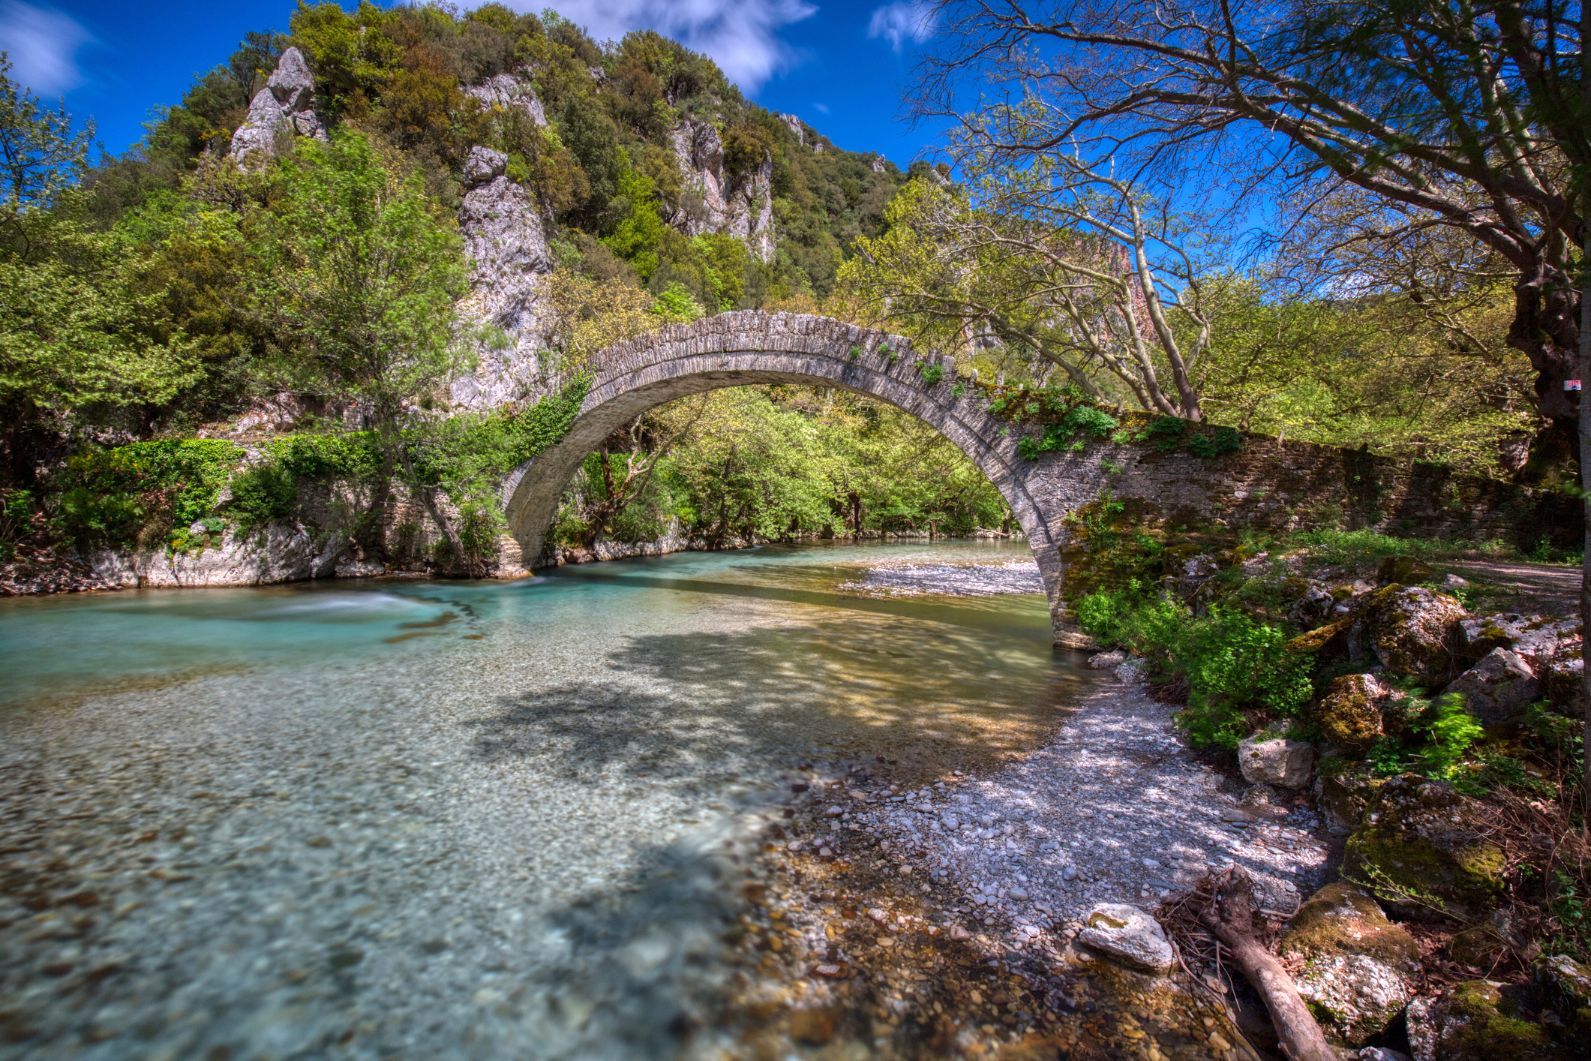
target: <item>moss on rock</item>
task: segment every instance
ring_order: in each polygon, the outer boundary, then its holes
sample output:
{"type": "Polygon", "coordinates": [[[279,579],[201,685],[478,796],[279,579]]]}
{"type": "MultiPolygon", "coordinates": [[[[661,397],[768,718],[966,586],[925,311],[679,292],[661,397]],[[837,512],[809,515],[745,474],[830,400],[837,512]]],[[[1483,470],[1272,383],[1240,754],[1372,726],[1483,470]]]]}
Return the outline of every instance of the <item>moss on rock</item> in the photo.
{"type": "Polygon", "coordinates": [[[1440,1059],[1444,1061],[1496,1061],[1506,1058],[1546,1059],[1577,1056],[1554,1043],[1545,1028],[1527,1018],[1515,998],[1498,983],[1482,980],[1459,982],[1436,1000],[1421,999],[1409,1006],[1408,1021],[1410,1041],[1416,1061],[1440,1059]]]}
{"type": "Polygon", "coordinates": [[[1374,674],[1353,674],[1339,677],[1333,680],[1314,707],[1314,716],[1323,738],[1333,745],[1346,751],[1361,752],[1368,749],[1384,733],[1381,703],[1391,692],[1374,674]]]}
{"type": "Polygon", "coordinates": [[[1377,897],[1408,917],[1429,919],[1445,916],[1462,920],[1476,920],[1486,912],[1502,889],[1505,864],[1503,850],[1480,835],[1473,823],[1475,804],[1445,784],[1407,775],[1384,784],[1361,825],[1346,841],[1343,875],[1371,889],[1377,897]]]}

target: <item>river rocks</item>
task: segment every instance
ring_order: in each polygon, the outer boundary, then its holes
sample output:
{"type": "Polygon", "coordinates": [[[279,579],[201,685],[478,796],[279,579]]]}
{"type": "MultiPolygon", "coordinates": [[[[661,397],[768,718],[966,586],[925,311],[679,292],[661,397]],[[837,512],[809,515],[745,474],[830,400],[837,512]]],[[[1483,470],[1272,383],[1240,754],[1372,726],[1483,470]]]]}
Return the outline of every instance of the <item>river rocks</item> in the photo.
{"type": "Polygon", "coordinates": [[[1437,999],[1417,999],[1407,1007],[1408,1036],[1415,1061],[1495,1061],[1506,1058],[1542,1059],[1572,1056],[1556,1048],[1543,1027],[1524,1018],[1514,993],[1491,981],[1478,980],[1456,983],[1437,999]]]}
{"type": "Polygon", "coordinates": [[[1299,991],[1330,1035],[1347,1045],[1361,1042],[1384,1031],[1410,999],[1419,971],[1420,946],[1407,931],[1391,923],[1373,899],[1352,885],[1338,881],[1319,890],[1299,909],[1279,942],[1279,953],[1302,964],[1294,978],[1299,991]]]}
{"type": "Polygon", "coordinates": [[[722,140],[712,124],[686,116],[670,135],[682,182],[682,194],[667,220],[687,235],[721,233],[744,239],[755,256],[764,263],[771,260],[774,249],[772,207],[772,159],[766,156],[751,172],[738,174],[726,170],[722,140]]]}
{"type": "Polygon", "coordinates": [[[1113,671],[1120,667],[1126,660],[1126,654],[1119,650],[1095,652],[1089,659],[1089,666],[1094,669],[1109,670],[1113,671]]]}
{"type": "Polygon", "coordinates": [[[470,150],[463,167],[466,190],[459,209],[459,226],[471,264],[471,291],[460,307],[462,315],[501,330],[508,342],[478,342],[476,371],[451,383],[450,396],[456,406],[473,409],[493,408],[519,398],[533,387],[539,367],[538,350],[543,346],[547,313],[539,297],[544,274],[551,270],[551,258],[540,210],[529,190],[506,176],[507,155],[478,145],[470,150]]]}
{"type": "Polygon", "coordinates": [[[1097,906],[1089,913],[1077,938],[1078,942],[1134,969],[1154,973],[1161,973],[1171,970],[1175,960],[1171,945],[1159,923],[1147,913],[1133,906],[1115,903],[1104,903],[1097,906]]]}
{"type": "Polygon", "coordinates": [[[1391,673],[1412,677],[1429,685],[1447,680],[1453,671],[1459,624],[1466,614],[1463,606],[1456,598],[1424,588],[1392,585],[1372,593],[1360,607],[1354,633],[1391,673]]]}
{"type": "Polygon", "coordinates": [[[1501,726],[1516,720],[1526,707],[1539,698],[1541,687],[1531,666],[1517,653],[1505,648],[1494,648],[1445,688],[1442,693],[1461,695],[1468,710],[1485,726],[1501,726]]]}
{"type": "Polygon", "coordinates": [[[1380,678],[1372,673],[1343,675],[1333,680],[1314,708],[1315,718],[1324,739],[1337,747],[1348,751],[1361,752],[1369,748],[1383,733],[1382,703],[1393,695],[1393,690],[1380,678]]]}
{"type": "Polygon", "coordinates": [[[1504,852],[1482,836],[1474,821],[1478,805],[1446,784],[1406,774],[1384,783],[1362,824],[1347,840],[1342,875],[1373,887],[1379,899],[1403,916],[1421,920],[1444,915],[1473,921],[1486,913],[1503,887],[1504,852]]]}
{"type": "Polygon", "coordinates": [[[1239,766],[1243,777],[1252,784],[1263,784],[1292,789],[1302,788],[1308,783],[1313,769],[1315,755],[1313,746],[1307,742],[1289,739],[1279,730],[1273,728],[1255,734],[1241,742],[1238,749],[1239,766]]]}
{"type": "Polygon", "coordinates": [[[277,154],[283,141],[296,135],[325,139],[325,132],[313,108],[314,82],[303,56],[296,47],[289,47],[282,54],[266,86],[253,96],[247,115],[232,137],[231,154],[236,163],[247,168],[257,167],[277,154]]]}

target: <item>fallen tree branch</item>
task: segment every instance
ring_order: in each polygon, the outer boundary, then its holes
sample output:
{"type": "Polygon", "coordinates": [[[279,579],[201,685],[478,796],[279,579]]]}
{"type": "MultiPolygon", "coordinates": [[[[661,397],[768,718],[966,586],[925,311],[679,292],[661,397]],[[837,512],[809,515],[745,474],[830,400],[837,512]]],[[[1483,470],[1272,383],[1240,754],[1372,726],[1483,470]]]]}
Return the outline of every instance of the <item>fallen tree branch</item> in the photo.
{"type": "Polygon", "coordinates": [[[1236,967],[1261,998],[1276,1031],[1281,1052],[1290,1061],[1335,1061],[1338,1055],[1327,1042],[1318,1024],[1298,993],[1290,975],[1259,938],[1254,923],[1256,907],[1252,882],[1245,871],[1233,866],[1217,874],[1207,875],[1188,893],[1163,905],[1161,915],[1182,950],[1191,951],[1221,974],[1227,962],[1236,967]],[[1211,943],[1202,945],[1195,925],[1216,938],[1211,943]]]}

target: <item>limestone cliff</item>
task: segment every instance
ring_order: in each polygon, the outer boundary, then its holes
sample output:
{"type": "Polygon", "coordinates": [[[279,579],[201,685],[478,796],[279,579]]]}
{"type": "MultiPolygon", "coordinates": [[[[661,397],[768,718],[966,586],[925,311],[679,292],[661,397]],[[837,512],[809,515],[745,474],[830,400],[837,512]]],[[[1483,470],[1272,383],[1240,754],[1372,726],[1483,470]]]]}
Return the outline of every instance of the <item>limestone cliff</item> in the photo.
{"type": "Polygon", "coordinates": [[[682,194],[667,220],[688,235],[723,233],[746,240],[753,254],[764,262],[772,259],[774,248],[772,205],[772,159],[766,156],[749,174],[734,174],[726,171],[722,139],[712,124],[687,117],[669,134],[682,180],[682,194]]]}
{"type": "Polygon", "coordinates": [[[465,193],[459,209],[459,226],[471,264],[471,291],[459,308],[466,321],[488,326],[493,334],[473,339],[479,357],[475,371],[451,384],[450,397],[456,406],[472,409],[488,409],[522,397],[532,389],[539,365],[538,352],[545,340],[548,311],[537,297],[545,275],[551,268],[546,231],[539,206],[527,188],[506,177],[507,155],[478,145],[471,150],[464,167],[465,193]]]}

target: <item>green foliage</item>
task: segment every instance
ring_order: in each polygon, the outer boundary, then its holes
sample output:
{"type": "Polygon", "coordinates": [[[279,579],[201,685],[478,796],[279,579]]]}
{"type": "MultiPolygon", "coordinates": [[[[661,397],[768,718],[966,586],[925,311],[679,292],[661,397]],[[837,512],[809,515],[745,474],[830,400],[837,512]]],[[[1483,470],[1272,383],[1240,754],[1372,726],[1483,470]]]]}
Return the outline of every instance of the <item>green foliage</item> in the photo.
{"type": "Polygon", "coordinates": [[[294,512],[298,499],[297,484],[292,474],[278,462],[267,462],[246,469],[233,478],[231,485],[231,498],[225,508],[242,533],[248,533],[264,527],[271,522],[287,518],[294,512]]]}
{"type": "Polygon", "coordinates": [[[267,444],[267,453],[292,479],[299,482],[341,480],[368,482],[375,480],[382,468],[382,452],[380,442],[371,431],[334,433],[298,433],[279,438],[267,444]]]}
{"type": "Polygon", "coordinates": [[[1118,421],[1105,411],[1091,405],[1079,404],[1068,409],[1058,420],[1046,427],[1041,436],[1025,436],[1018,443],[1018,453],[1026,459],[1035,459],[1043,453],[1061,451],[1082,452],[1088,439],[1107,439],[1118,427],[1118,421]]]}
{"type": "Polygon", "coordinates": [[[1413,721],[1411,729],[1426,742],[1418,756],[1428,776],[1446,779],[1453,777],[1472,747],[1484,734],[1483,728],[1467,709],[1462,694],[1450,693],[1438,697],[1426,704],[1413,721]]]}
{"type": "Polygon", "coordinates": [[[461,243],[449,220],[427,199],[421,179],[382,159],[368,137],[340,131],[326,145],[304,140],[276,173],[280,204],[266,221],[262,269],[254,279],[259,306],[268,307],[278,346],[273,375],[302,393],[368,402],[379,424],[396,426],[407,403],[426,397],[465,364],[456,339],[455,304],[468,287],[461,243]]]}
{"type": "Polygon", "coordinates": [[[1309,658],[1286,650],[1287,634],[1282,628],[1257,621],[1240,612],[1215,605],[1203,616],[1194,616],[1185,605],[1168,596],[1145,599],[1137,582],[1123,588],[1093,592],[1078,601],[1078,618],[1084,629],[1103,643],[1124,646],[1143,656],[1155,681],[1186,684],[1187,707],[1177,715],[1177,722],[1195,746],[1231,750],[1263,720],[1299,718],[1313,693],[1309,658]]]}
{"type": "Polygon", "coordinates": [[[936,362],[921,362],[918,368],[918,373],[923,382],[929,386],[937,385],[944,377],[944,369],[942,365],[936,362]]]}
{"type": "Polygon", "coordinates": [[[85,451],[69,460],[53,486],[60,491],[60,515],[67,535],[80,545],[147,545],[176,534],[186,535],[189,526],[214,515],[219,495],[244,453],[232,442],[204,439],[142,441],[114,448],[85,451]]]}

